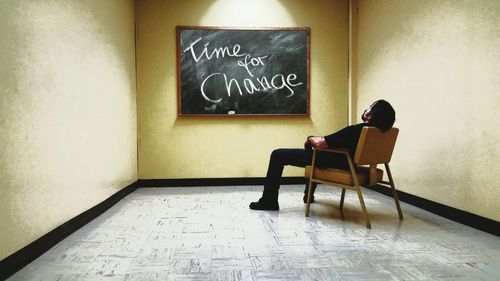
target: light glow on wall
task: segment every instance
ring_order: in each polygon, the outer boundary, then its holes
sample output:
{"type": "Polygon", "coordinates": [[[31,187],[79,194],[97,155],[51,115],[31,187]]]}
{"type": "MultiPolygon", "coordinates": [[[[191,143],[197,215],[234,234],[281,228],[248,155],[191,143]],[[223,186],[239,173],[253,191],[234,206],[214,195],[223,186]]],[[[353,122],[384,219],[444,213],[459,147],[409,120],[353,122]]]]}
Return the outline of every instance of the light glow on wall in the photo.
{"type": "Polygon", "coordinates": [[[279,26],[285,24],[291,26],[295,25],[293,18],[287,10],[278,0],[254,0],[250,1],[246,0],[217,0],[209,7],[200,20],[201,25],[227,26],[228,25],[251,27],[279,26]]]}

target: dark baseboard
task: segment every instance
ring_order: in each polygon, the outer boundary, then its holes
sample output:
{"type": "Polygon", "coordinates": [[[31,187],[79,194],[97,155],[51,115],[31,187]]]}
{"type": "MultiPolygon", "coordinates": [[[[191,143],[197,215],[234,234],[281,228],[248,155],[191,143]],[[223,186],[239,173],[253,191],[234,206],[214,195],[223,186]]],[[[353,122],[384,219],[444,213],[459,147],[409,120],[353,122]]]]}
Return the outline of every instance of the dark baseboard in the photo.
{"type": "MultiPolygon", "coordinates": [[[[432,213],[451,220],[480,230],[500,237],[500,222],[493,220],[458,209],[420,197],[398,190],[397,192],[399,200],[430,212],[432,213]]],[[[392,193],[391,189],[380,185],[376,185],[371,187],[365,187],[386,195],[392,197],[392,193]]]]}
{"type": "MultiPolygon", "coordinates": [[[[253,177],[251,178],[218,178],[176,179],[142,179],[138,180],[138,187],[172,187],[195,186],[222,186],[241,185],[239,186],[248,185],[264,185],[265,177],[253,177]]],[[[281,184],[304,184],[305,182],[304,177],[283,177],[281,180],[281,184]]]]}
{"type": "Polygon", "coordinates": [[[12,275],[33,261],[65,238],[103,213],[119,201],[132,192],[137,189],[138,185],[136,182],[122,189],[102,202],[77,216],[64,223],[48,233],[11,255],[0,261],[0,280],[4,280],[12,275]]]}

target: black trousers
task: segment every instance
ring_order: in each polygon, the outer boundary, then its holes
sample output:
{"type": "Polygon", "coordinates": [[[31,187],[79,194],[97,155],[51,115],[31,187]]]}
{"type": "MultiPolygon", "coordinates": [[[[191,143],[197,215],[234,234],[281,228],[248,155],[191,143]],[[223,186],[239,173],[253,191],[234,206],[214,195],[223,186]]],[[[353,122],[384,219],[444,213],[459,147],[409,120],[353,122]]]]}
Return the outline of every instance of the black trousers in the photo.
{"type": "MultiPolygon", "coordinates": [[[[291,149],[281,148],[273,151],[270,157],[262,198],[265,202],[277,202],[279,189],[280,185],[280,181],[284,167],[288,165],[299,167],[304,167],[310,165],[312,160],[312,151],[303,149],[291,149]]],[[[348,169],[348,163],[344,155],[338,155],[322,152],[317,154],[317,165],[320,167],[329,167],[341,169],[348,169]]],[[[316,186],[314,184],[313,189],[313,193],[316,186]]],[[[307,183],[306,188],[305,192],[307,192],[307,183]]]]}

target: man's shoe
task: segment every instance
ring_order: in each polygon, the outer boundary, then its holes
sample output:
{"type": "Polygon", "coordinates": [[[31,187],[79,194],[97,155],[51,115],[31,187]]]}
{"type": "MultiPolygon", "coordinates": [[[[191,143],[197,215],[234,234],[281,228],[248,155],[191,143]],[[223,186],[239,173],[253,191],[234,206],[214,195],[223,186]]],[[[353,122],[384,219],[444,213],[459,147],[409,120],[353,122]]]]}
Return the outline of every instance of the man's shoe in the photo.
{"type": "Polygon", "coordinates": [[[253,210],[268,210],[275,211],[279,210],[279,206],[278,202],[271,203],[267,202],[263,202],[262,200],[258,200],[260,201],[250,203],[249,208],[253,210]]]}
{"type": "MultiPolygon", "coordinates": [[[[303,202],[306,203],[307,203],[307,194],[304,194],[303,198],[303,202]]],[[[310,203],[314,203],[315,202],[314,195],[313,196],[312,194],[310,203]]]]}

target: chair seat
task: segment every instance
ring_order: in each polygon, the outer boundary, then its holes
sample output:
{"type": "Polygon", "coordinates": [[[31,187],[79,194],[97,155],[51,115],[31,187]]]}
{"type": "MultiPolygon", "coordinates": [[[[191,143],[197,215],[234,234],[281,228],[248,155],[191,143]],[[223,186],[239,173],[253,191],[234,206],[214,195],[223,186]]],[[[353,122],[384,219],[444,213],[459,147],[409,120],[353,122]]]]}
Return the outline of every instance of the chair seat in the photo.
{"type": "MultiPolygon", "coordinates": [[[[350,171],[346,170],[330,168],[316,168],[314,178],[320,180],[337,183],[350,186],[354,186],[354,184],[350,171]]],[[[357,166],[356,171],[358,179],[360,185],[365,185],[369,184],[369,167],[357,166]]],[[[376,169],[377,182],[381,182],[383,177],[383,170],[379,169],[376,169]]],[[[305,166],[305,177],[309,178],[312,170],[312,166],[305,166]]]]}

